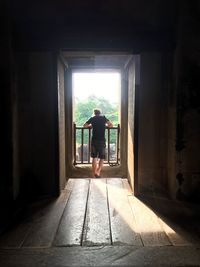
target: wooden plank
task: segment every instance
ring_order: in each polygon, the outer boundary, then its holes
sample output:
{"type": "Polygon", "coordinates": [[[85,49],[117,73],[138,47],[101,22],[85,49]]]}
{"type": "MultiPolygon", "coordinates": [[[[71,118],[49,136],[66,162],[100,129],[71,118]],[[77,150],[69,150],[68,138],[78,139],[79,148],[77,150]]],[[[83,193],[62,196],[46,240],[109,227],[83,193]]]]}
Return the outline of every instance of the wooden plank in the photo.
{"type": "Polygon", "coordinates": [[[84,231],[83,245],[89,246],[96,245],[111,245],[110,230],[109,217],[107,201],[106,179],[91,179],[90,186],[89,196],[88,200],[87,209],[86,221],[84,231]]]}
{"type": "Polygon", "coordinates": [[[161,199],[156,198],[156,208],[161,215],[160,221],[162,224],[163,228],[174,246],[178,245],[182,246],[194,244],[200,244],[200,240],[195,230],[197,224],[196,219],[200,211],[198,206],[196,206],[191,203],[176,201],[164,198],[159,198],[161,199]]]}
{"type": "Polygon", "coordinates": [[[23,243],[23,247],[49,247],[52,243],[54,239],[58,226],[59,222],[64,210],[66,204],[68,200],[71,193],[71,188],[73,185],[73,180],[69,180],[66,187],[65,188],[62,192],[59,198],[58,198],[49,205],[36,216],[32,222],[32,226],[30,230],[23,243]]]}
{"type": "Polygon", "coordinates": [[[74,184],[74,179],[68,179],[67,184],[66,182],[65,190],[72,191],[74,184]]]}
{"type": "Polygon", "coordinates": [[[65,208],[55,239],[53,243],[56,246],[64,246],[81,245],[84,221],[85,217],[86,207],[87,198],[89,186],[89,180],[87,179],[74,179],[74,186],[68,202],[65,208]]]}
{"type": "MultiPolygon", "coordinates": [[[[44,241],[36,242],[38,239],[37,235],[40,234],[40,239],[43,238],[45,239],[44,235],[39,228],[44,223],[45,217],[55,205],[55,203],[62,206],[58,209],[56,206],[57,212],[59,211],[61,214],[64,209],[65,202],[69,194],[69,189],[70,191],[69,185],[71,188],[73,183],[71,179],[65,189],[57,200],[51,200],[45,199],[41,201],[36,204],[32,204],[28,209],[28,213],[32,215],[29,216],[24,220],[20,222],[7,231],[4,235],[1,236],[0,241],[0,247],[5,248],[19,248],[23,245],[32,246],[37,246],[44,245],[44,241]]],[[[54,232],[48,234],[47,232],[48,238],[55,238],[50,235],[54,232]]],[[[48,225],[52,223],[52,221],[48,223],[48,225]]],[[[47,245],[49,245],[49,241],[48,243],[46,239],[47,245]]],[[[56,227],[54,231],[55,234],[56,227]]],[[[52,231],[51,225],[50,228],[52,231]]]]}
{"type": "Polygon", "coordinates": [[[146,246],[162,246],[171,245],[171,244],[159,221],[157,216],[154,212],[138,199],[132,196],[128,197],[135,217],[139,232],[140,232],[143,243],[146,246]]]}
{"type": "Polygon", "coordinates": [[[141,241],[140,236],[138,233],[136,224],[133,215],[131,208],[128,201],[128,198],[125,191],[123,187],[122,180],[117,178],[112,178],[114,179],[107,179],[108,196],[109,204],[110,218],[111,224],[112,240],[114,245],[128,244],[131,245],[142,246],[142,242],[141,241]]]}
{"type": "Polygon", "coordinates": [[[19,249],[8,249],[0,250],[0,267],[85,267],[95,267],[110,267],[114,266],[123,267],[164,267],[199,267],[200,259],[199,246],[187,247],[176,247],[172,246],[162,247],[146,247],[124,246],[102,246],[97,248],[91,247],[82,247],[79,246],[75,247],[63,247],[39,248],[41,249],[33,248],[27,249],[23,248],[19,249]]]}
{"type": "MultiPolygon", "coordinates": [[[[184,204],[180,202],[175,201],[162,197],[144,196],[140,196],[140,200],[145,203],[154,210],[155,210],[158,217],[159,222],[169,239],[173,246],[189,246],[193,244],[199,244],[199,240],[200,241],[195,232],[189,230],[189,228],[184,228],[184,217],[186,220],[186,225],[189,217],[192,216],[192,217],[199,213],[199,210],[195,210],[193,214],[191,207],[187,207],[185,202],[184,204]]],[[[190,220],[191,230],[193,226],[191,222],[195,222],[195,220],[190,220]]]]}
{"type": "Polygon", "coordinates": [[[23,222],[25,223],[21,223],[15,226],[14,226],[6,232],[0,237],[0,248],[20,248],[24,241],[27,235],[31,228],[31,223],[23,222]]]}
{"type": "Polygon", "coordinates": [[[198,241],[190,234],[184,231],[183,229],[176,225],[163,219],[159,218],[159,220],[164,230],[171,242],[174,246],[190,246],[196,244],[200,244],[199,239],[198,241]]]}
{"type": "Polygon", "coordinates": [[[133,192],[129,184],[128,179],[124,179],[126,178],[122,179],[123,186],[127,195],[130,196],[134,195],[133,194],[133,192]]]}

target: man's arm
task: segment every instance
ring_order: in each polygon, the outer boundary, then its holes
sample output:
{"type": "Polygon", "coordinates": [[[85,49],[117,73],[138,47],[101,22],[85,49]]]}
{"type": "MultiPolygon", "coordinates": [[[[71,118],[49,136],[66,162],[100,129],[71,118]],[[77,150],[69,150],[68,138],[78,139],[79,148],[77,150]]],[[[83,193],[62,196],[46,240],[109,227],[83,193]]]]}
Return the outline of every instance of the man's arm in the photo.
{"type": "Polygon", "coordinates": [[[92,127],[92,118],[90,118],[90,119],[86,121],[83,125],[84,128],[87,128],[92,127]]]}
{"type": "Polygon", "coordinates": [[[110,128],[114,126],[113,125],[111,121],[109,119],[106,123],[106,126],[110,128]]]}
{"type": "Polygon", "coordinates": [[[85,123],[84,123],[83,127],[86,128],[92,127],[91,126],[91,124],[88,124],[87,122],[85,123]]]}

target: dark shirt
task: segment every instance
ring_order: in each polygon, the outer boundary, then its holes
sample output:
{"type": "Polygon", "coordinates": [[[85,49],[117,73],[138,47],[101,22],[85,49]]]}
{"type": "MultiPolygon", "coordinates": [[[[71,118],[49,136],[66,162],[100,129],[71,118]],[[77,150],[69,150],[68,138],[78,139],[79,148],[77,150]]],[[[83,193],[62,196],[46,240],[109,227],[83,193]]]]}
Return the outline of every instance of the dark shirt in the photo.
{"type": "Polygon", "coordinates": [[[105,141],[105,124],[109,121],[106,117],[101,115],[97,115],[92,117],[85,123],[90,124],[91,124],[93,129],[92,137],[92,141],[105,141]]]}

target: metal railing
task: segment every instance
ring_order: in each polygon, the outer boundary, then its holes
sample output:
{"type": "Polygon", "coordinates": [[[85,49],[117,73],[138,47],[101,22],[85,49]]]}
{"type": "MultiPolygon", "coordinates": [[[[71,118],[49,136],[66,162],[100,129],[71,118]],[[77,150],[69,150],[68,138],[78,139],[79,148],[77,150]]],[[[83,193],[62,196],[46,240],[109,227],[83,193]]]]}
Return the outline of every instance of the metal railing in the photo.
{"type": "MultiPolygon", "coordinates": [[[[74,165],[81,164],[91,164],[92,160],[90,156],[91,152],[91,144],[92,128],[85,128],[81,126],[76,126],[76,124],[74,124],[74,165]]],[[[104,162],[112,166],[117,165],[119,165],[120,161],[119,153],[120,149],[119,144],[120,126],[118,123],[118,126],[109,128],[110,127],[106,127],[105,131],[106,143],[106,158],[104,162]]]]}

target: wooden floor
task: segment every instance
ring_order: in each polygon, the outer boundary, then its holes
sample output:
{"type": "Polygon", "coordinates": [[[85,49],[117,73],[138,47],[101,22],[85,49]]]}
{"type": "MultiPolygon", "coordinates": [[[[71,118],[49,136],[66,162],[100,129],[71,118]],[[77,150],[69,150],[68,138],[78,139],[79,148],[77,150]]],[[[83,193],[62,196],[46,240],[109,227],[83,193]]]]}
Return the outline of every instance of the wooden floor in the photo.
{"type": "Polygon", "coordinates": [[[70,179],[62,193],[58,199],[50,201],[46,200],[40,201],[39,204],[33,204],[23,220],[14,226],[0,238],[0,248],[23,248],[27,247],[38,248],[52,247],[75,246],[109,246],[126,245],[139,247],[146,246],[188,246],[200,243],[198,237],[182,228],[178,224],[172,223],[169,218],[162,216],[156,211],[142,201],[132,195],[130,189],[129,185],[126,179],[112,178],[103,178],[99,179],[70,179]]]}

